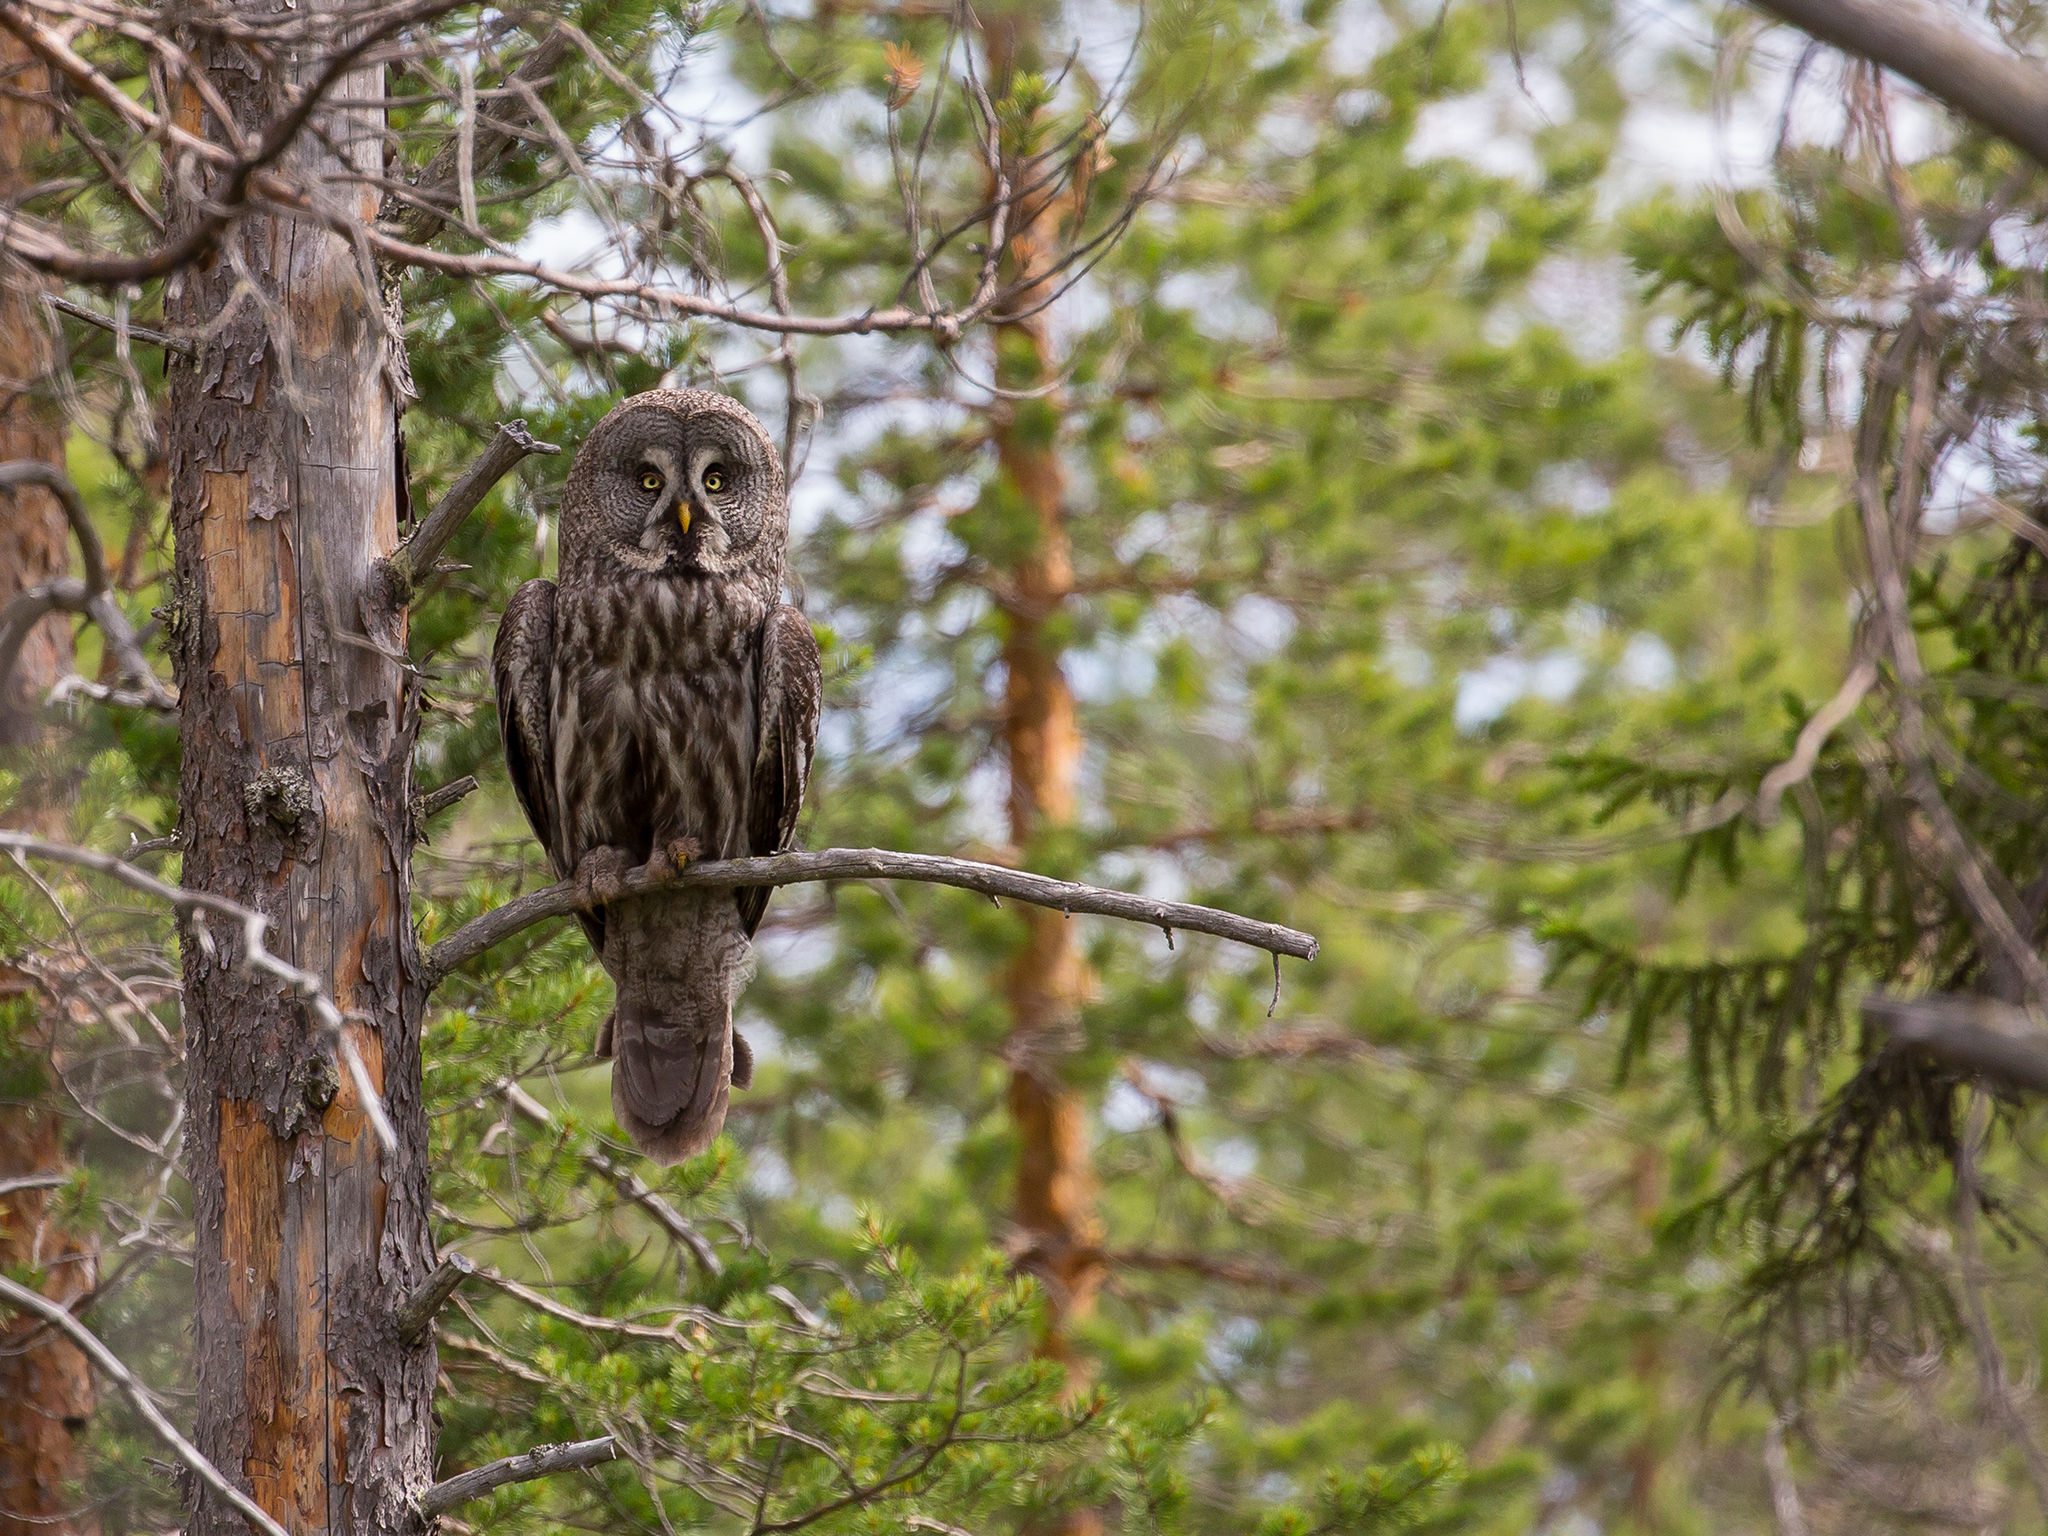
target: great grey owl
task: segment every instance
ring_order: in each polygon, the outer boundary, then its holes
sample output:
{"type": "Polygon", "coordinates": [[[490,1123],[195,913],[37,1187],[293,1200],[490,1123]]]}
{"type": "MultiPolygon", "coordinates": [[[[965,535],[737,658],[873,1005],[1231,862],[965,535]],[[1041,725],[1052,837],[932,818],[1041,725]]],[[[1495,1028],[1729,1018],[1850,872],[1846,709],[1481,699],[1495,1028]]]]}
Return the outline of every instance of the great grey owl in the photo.
{"type": "Polygon", "coordinates": [[[753,415],[732,399],[701,390],[656,390],[623,401],[590,432],[571,465],[561,507],[559,581],[527,581],[508,604],[494,647],[494,681],[512,784],[556,871],[600,903],[579,918],[617,993],[598,1038],[598,1054],[612,1057],[614,1115],[644,1153],[668,1164],[708,1147],[725,1120],[730,1083],[751,1083],[752,1053],[732,1029],[732,1012],[768,896],[767,888],[679,889],[623,898],[620,876],[648,859],[720,859],[788,848],[804,796],[821,708],[818,646],[802,613],[781,601],[789,523],[784,480],[772,440],[753,415]]]}

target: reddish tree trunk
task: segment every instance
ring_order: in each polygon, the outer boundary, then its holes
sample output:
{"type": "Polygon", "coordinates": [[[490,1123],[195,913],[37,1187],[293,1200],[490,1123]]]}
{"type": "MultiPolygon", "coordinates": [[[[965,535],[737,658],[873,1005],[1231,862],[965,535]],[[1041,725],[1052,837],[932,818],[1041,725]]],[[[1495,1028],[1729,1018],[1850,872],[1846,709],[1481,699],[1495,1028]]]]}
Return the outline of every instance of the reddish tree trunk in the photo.
{"type": "MultiPolygon", "coordinates": [[[[426,1121],[420,1092],[422,987],[409,915],[408,794],[417,705],[402,671],[403,619],[385,608],[376,563],[395,546],[399,500],[396,379],[404,364],[349,244],[307,222],[256,216],[235,227],[219,257],[169,283],[169,318],[195,328],[219,321],[244,273],[258,294],[170,371],[169,452],[177,585],[171,633],[182,699],[180,820],[186,886],[230,897],[269,915],[271,947],[324,978],[381,1090],[401,1140],[395,1157],[381,1154],[355,1089],[301,1007],[267,982],[185,945],[188,1141],[195,1210],[197,1445],[292,1532],[414,1530],[408,1497],[431,1479],[432,1340],[402,1341],[392,1319],[397,1304],[431,1269],[426,1121]]],[[[354,176],[383,173],[382,110],[347,104],[381,94],[380,68],[350,74],[293,150],[289,170],[370,218],[377,196],[354,176]]],[[[206,58],[213,82],[253,139],[321,62],[264,63],[215,42],[206,58]]],[[[200,1536],[245,1536],[245,1523],[216,1500],[200,1498],[193,1529],[200,1536]]],[[[194,98],[184,108],[188,128],[220,131],[194,98]]],[[[241,942],[216,924],[212,937],[225,956],[241,942]]]]}
{"type": "MultiPolygon", "coordinates": [[[[0,1317],[0,1536],[94,1536],[100,1525],[93,1513],[73,1515],[84,1465],[75,1439],[95,1403],[88,1362],[75,1347],[31,1317],[0,1317]]],[[[0,1103],[0,1183],[66,1175],[63,1126],[47,1083],[36,1084],[52,1048],[52,1019],[28,977],[0,966],[0,1018],[17,1009],[26,1028],[12,1042],[8,1098],[0,1103]]],[[[13,273],[0,286],[0,461],[27,459],[62,466],[64,431],[46,393],[50,351],[34,286],[13,273]]],[[[0,1269],[41,1271],[43,1294],[68,1303],[91,1290],[97,1279],[96,1248],[55,1219],[53,1190],[41,1186],[0,1194],[0,1269]]],[[[69,531],[61,506],[47,490],[32,487],[0,492],[0,609],[21,591],[67,572],[69,531]]],[[[0,202],[28,183],[25,158],[54,132],[50,113],[33,100],[47,86],[43,70],[11,34],[0,33],[0,202]]],[[[54,614],[38,627],[21,652],[11,689],[0,700],[0,739],[19,747],[35,743],[39,699],[73,664],[69,618],[54,614]]],[[[8,821],[44,833],[62,832],[62,807],[40,789],[33,771],[25,794],[8,821]]]]}
{"type": "MultiPolygon", "coordinates": [[[[1101,1234],[1084,1104],[1063,1080],[1063,1061],[1079,1043],[1080,1013],[1090,985],[1074,925],[1060,914],[1033,909],[1019,915],[1028,936],[1005,980],[1011,1017],[1009,1106],[1020,1142],[1015,1218],[1026,1242],[1026,1261],[1045,1283],[1054,1311],[1044,1351],[1066,1361],[1068,1323],[1091,1310],[1102,1277],[1101,1234]]],[[[1035,522],[1036,539],[1005,573],[1002,737],[1008,762],[1010,837],[1019,850],[1047,831],[1074,822],[1083,742],[1073,697],[1048,623],[1072,594],[1073,574],[1066,524],[1066,483],[1056,441],[1060,400],[1056,393],[1043,399],[1001,402],[993,430],[1003,478],[1035,522]]],[[[1016,308],[1032,309],[1057,248],[1064,207],[1049,191],[1020,206],[1009,245],[1012,279],[1027,285],[1016,308]]],[[[1058,364],[1047,311],[997,328],[995,338],[1005,384],[1025,392],[1056,377],[1058,364]]],[[[1000,96],[1035,46],[1035,16],[1021,9],[985,22],[990,75],[1000,96]]],[[[1039,178],[1021,166],[1012,175],[1020,185],[1039,178]]]]}

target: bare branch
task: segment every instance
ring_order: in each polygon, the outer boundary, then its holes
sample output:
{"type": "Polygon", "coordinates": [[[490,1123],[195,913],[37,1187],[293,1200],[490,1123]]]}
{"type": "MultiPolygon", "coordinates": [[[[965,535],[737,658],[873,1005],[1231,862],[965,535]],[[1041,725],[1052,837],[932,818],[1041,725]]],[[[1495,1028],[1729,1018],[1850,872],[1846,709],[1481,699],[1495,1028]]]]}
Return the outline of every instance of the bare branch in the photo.
{"type": "Polygon", "coordinates": [[[60,611],[82,614],[87,611],[88,593],[84,583],[72,578],[58,578],[52,581],[18,592],[0,612],[0,688],[4,688],[13,671],[21,649],[37,625],[50,613],[60,611]]]}
{"type": "Polygon", "coordinates": [[[14,460],[0,464],[0,490],[26,485],[38,485],[52,492],[62,506],[80,547],[88,593],[105,592],[111,584],[102,544],[81,496],[69,478],[57,466],[36,460],[14,460]]]}
{"type": "Polygon", "coordinates": [[[1755,7],[1833,46],[1880,65],[1914,82],[1960,115],[2007,139],[2037,162],[2048,167],[2048,64],[1987,45],[1918,0],[1751,0],[1755,7]]]}
{"type": "Polygon", "coordinates": [[[1988,997],[1950,994],[1906,999],[1873,994],[1862,1000],[1862,1017],[1887,1033],[1898,1044],[1920,1048],[1943,1063],[2013,1088],[2048,1094],[2048,1034],[2026,1009],[1988,997]]]}
{"type": "MultiPolygon", "coordinates": [[[[723,1274],[723,1264],[711,1243],[630,1169],[594,1147],[581,1153],[586,1165],[613,1184],[623,1197],[644,1209],[670,1237],[689,1250],[700,1270],[713,1277],[723,1274]]],[[[551,1112],[514,1083],[507,1086],[506,1100],[518,1114],[544,1129],[554,1125],[551,1112]]]]}
{"type": "MultiPolygon", "coordinates": [[[[46,65],[89,91],[146,134],[161,133],[184,149],[218,164],[225,160],[226,182],[208,202],[206,213],[179,236],[139,256],[94,257],[73,251],[29,219],[9,209],[0,225],[7,246],[29,264],[77,282],[100,284],[134,283],[165,275],[211,255],[225,231],[249,209],[251,199],[278,181],[267,169],[285,156],[328,97],[363,57],[396,33],[457,8],[463,0],[421,0],[420,5],[397,9],[330,54],[318,75],[266,131],[260,144],[224,149],[144,109],[77,55],[61,33],[37,24],[23,6],[0,0],[0,21],[46,65]]],[[[215,98],[212,113],[231,134],[235,123],[215,98]]],[[[161,52],[168,41],[145,30],[139,39],[161,52]]],[[[196,86],[204,81],[203,72],[186,72],[196,86]]]]}
{"type": "Polygon", "coordinates": [[[505,1485],[532,1480],[561,1472],[588,1468],[615,1459],[619,1452],[615,1438],[608,1435],[591,1441],[541,1446],[520,1455],[501,1459],[430,1486],[417,1497],[421,1513],[430,1517],[505,1485]]]}
{"type": "Polygon", "coordinates": [[[479,781],[471,774],[414,799],[411,806],[411,821],[415,841],[424,839],[426,823],[451,808],[479,788],[479,781]]]}
{"type": "Polygon", "coordinates": [[[1784,1414],[1773,1416],[1765,1431],[1762,1457],[1770,1492],[1778,1536],[1807,1536],[1808,1530],[1785,1442],[1784,1429],[1787,1419],[1784,1414]]]}
{"type": "MultiPolygon", "coordinates": [[[[435,208],[445,209],[462,198],[465,159],[472,187],[474,177],[486,175],[522,141],[518,131],[530,122],[523,95],[501,105],[502,122],[478,130],[472,123],[444,143],[420,175],[412,190],[418,200],[390,222],[406,241],[422,246],[430,245],[446,225],[446,216],[435,208]]],[[[530,50],[507,78],[507,84],[536,88],[550,79],[568,57],[573,41],[559,26],[530,50]]],[[[473,215],[465,208],[464,219],[473,223],[473,215]]]]}
{"type": "Polygon", "coordinates": [[[119,336],[124,333],[131,338],[188,357],[194,354],[190,344],[166,333],[142,326],[131,324],[124,326],[113,318],[89,307],[53,294],[46,293],[41,296],[43,302],[52,308],[119,336]]]}
{"type": "Polygon", "coordinates": [[[443,1258],[425,1282],[399,1306],[394,1319],[400,1336],[407,1341],[416,1340],[425,1334],[438,1312],[464,1280],[476,1271],[473,1261],[458,1253],[443,1258]]]}
{"type": "MultiPolygon", "coordinates": [[[[1156,899],[957,858],[874,849],[829,849],[692,864],[678,874],[653,864],[629,872],[623,883],[627,896],[670,887],[771,887],[823,881],[886,879],[939,884],[1061,911],[1114,917],[1160,928],[1203,933],[1304,960],[1314,959],[1319,946],[1313,935],[1213,908],[1156,899]]],[[[430,988],[461,964],[539,921],[569,914],[586,905],[572,880],[513,900],[471,921],[428,951],[424,959],[430,988]]]]}
{"type": "Polygon", "coordinates": [[[88,615],[101,630],[108,651],[116,658],[120,676],[152,707],[167,707],[174,697],[157,679],[136,634],[114,596],[103,547],[81,495],[61,469],[34,459],[0,462],[0,490],[35,484],[51,491],[62,506],[79,545],[86,576],[83,582],[63,577],[19,593],[0,613],[0,692],[5,690],[22,646],[33,629],[48,613],[59,610],[88,615]]]}
{"type": "Polygon", "coordinates": [[[497,434],[484,452],[441,498],[423,522],[383,563],[393,579],[395,602],[401,606],[410,601],[419,580],[433,565],[464,521],[503,476],[531,454],[560,454],[560,447],[533,439],[523,419],[499,424],[497,434]]]}
{"type": "MultiPolygon", "coordinates": [[[[207,912],[231,919],[241,927],[243,938],[241,965],[278,979],[312,1011],[323,1033],[349,1071],[365,1113],[385,1151],[396,1152],[397,1140],[380,1096],[346,1028],[346,1022],[316,973],[291,965],[267,949],[264,938],[269,918],[224,897],[175,887],[111,855],[0,829],[0,847],[9,850],[17,859],[32,858],[91,869],[166,903],[187,921],[207,912]]],[[[212,940],[202,925],[195,925],[201,944],[211,948],[212,940]]]]}
{"type": "Polygon", "coordinates": [[[156,1405],[149,1392],[115,1354],[70,1313],[66,1307],[0,1275],[0,1300],[35,1314],[60,1330],[114,1383],[181,1462],[264,1536],[288,1536],[284,1529],[233,1484],[184,1437],[156,1405]]]}
{"type": "MultiPolygon", "coordinates": [[[[407,243],[370,228],[362,236],[385,260],[469,278],[521,277],[557,291],[585,298],[625,297],[677,315],[719,321],[749,329],[797,335],[863,335],[884,332],[929,331],[944,339],[956,339],[968,324],[979,321],[1010,293],[988,284],[965,309],[933,315],[899,305],[834,316],[782,315],[732,304],[677,287],[624,278],[587,277],[516,257],[491,254],[454,255],[407,243]]],[[[293,211],[321,217],[302,193],[271,177],[265,191],[293,211]]]]}
{"type": "Polygon", "coordinates": [[[1850,717],[1879,677],[1875,662],[1864,657],[1856,662],[1833,697],[1809,718],[1799,733],[1792,756],[1766,773],[1759,785],[1754,814],[1760,825],[1769,826],[1776,822],[1784,793],[1808,779],[1829,737],[1850,717]]]}

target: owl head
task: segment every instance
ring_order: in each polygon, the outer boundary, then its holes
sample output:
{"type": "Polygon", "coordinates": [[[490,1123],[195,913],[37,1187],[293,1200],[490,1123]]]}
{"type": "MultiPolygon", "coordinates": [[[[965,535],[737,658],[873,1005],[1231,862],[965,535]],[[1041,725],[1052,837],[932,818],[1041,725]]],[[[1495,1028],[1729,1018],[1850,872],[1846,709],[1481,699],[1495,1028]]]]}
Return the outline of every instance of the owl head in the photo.
{"type": "Polygon", "coordinates": [[[563,571],[621,569],[659,575],[729,576],[755,573],[780,578],[787,540],[788,513],[782,469],[772,440],[758,418],[732,398],[702,390],[657,390],[630,397],[609,412],[587,436],[570,467],[562,503],[561,560],[563,571]]]}

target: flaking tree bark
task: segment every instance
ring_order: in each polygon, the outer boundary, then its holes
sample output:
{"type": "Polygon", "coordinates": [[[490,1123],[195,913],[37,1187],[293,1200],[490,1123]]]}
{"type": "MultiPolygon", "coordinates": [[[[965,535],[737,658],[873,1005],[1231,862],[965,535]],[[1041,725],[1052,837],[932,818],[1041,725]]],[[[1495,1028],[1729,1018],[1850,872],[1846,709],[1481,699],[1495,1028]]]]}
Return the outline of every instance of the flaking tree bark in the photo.
{"type": "MultiPolygon", "coordinates": [[[[266,913],[274,950],[321,977],[386,1104],[399,1142],[394,1157],[381,1155],[362,1099],[296,1002],[270,980],[233,967],[234,933],[184,945],[188,1142],[196,1225],[196,1446],[292,1533],[421,1529],[411,1496],[432,1482],[433,1338],[403,1336],[395,1312],[434,1268],[421,1062],[422,987],[410,920],[410,771],[417,707],[403,664],[404,627],[379,568],[398,543],[401,345],[349,242],[311,222],[258,214],[230,228],[215,259],[175,274],[166,286],[167,317],[198,339],[192,356],[168,359],[170,489],[177,555],[167,630],[181,692],[183,883],[266,913]],[[239,283],[251,291],[221,324],[239,283]]],[[[281,164],[298,181],[328,186],[365,223],[378,213],[370,181],[383,171],[382,68],[368,66],[344,77],[281,164]]],[[[264,63],[205,34],[199,43],[210,80],[248,133],[274,122],[323,61],[264,63]]],[[[245,1536],[244,1519],[203,1489],[195,1498],[194,1536],[245,1536]]],[[[173,210],[173,235],[204,217],[205,185],[173,210]]],[[[222,133],[194,95],[182,111],[188,130],[222,133]]]]}
{"type": "MultiPolygon", "coordinates": [[[[87,1362],[75,1345],[31,1316],[0,1317],[0,1536],[92,1536],[100,1525],[77,1489],[84,1470],[78,1439],[96,1399],[87,1362]]],[[[70,1173],[53,1088],[0,1102],[0,1190],[0,1237],[0,1271],[41,1272],[41,1294],[66,1305],[91,1290],[98,1276],[94,1246],[58,1219],[56,1183],[70,1173]]],[[[48,395],[51,351],[36,284],[0,282],[0,462],[28,460],[62,467],[63,424],[48,395]]],[[[0,610],[23,590],[67,573],[69,526],[56,497],[45,488],[0,486],[0,610]]],[[[13,36],[0,32],[0,202],[29,181],[28,157],[51,133],[50,111],[37,100],[48,87],[45,73],[13,36]]],[[[0,677],[0,743],[27,747],[40,737],[39,701],[73,663],[68,616],[50,615],[31,632],[9,677],[0,677]]],[[[13,1044],[25,1061],[41,1062],[52,1048],[51,1016],[29,977],[0,964],[0,1008],[14,1003],[32,1010],[30,1026],[13,1044]]],[[[62,807],[31,777],[5,824],[33,831],[61,831],[62,807]]]]}

